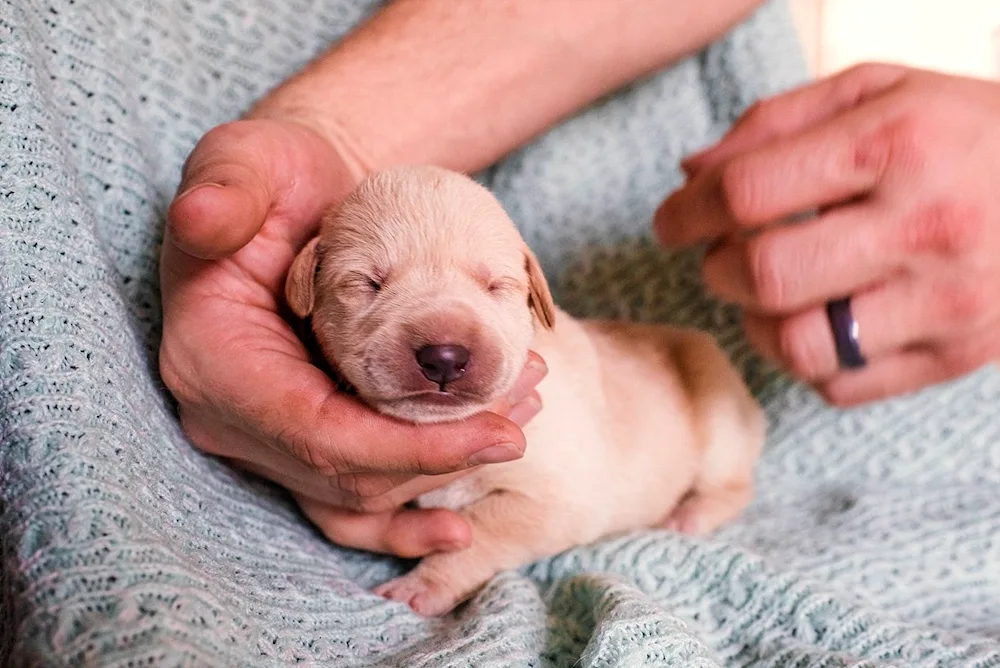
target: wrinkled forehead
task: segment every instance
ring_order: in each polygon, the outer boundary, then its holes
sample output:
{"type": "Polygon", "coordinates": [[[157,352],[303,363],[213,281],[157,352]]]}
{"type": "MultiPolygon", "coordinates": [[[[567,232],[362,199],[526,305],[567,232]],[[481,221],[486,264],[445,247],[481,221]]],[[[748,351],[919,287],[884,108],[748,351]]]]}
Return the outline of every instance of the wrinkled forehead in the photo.
{"type": "Polygon", "coordinates": [[[337,257],[340,263],[366,263],[385,270],[418,265],[457,266],[483,272],[511,274],[524,270],[523,242],[519,233],[498,202],[486,193],[424,188],[413,191],[382,193],[377,197],[349,197],[324,231],[325,253],[337,257]]]}

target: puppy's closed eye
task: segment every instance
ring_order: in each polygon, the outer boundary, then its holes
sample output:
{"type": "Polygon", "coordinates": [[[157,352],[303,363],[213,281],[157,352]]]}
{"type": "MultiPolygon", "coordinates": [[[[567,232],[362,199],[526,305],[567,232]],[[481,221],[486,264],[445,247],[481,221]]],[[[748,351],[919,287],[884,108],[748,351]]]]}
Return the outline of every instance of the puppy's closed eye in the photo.
{"type": "Polygon", "coordinates": [[[516,279],[508,277],[492,278],[487,284],[487,292],[495,296],[500,297],[515,295],[525,291],[525,287],[521,282],[516,279]]]}
{"type": "Polygon", "coordinates": [[[357,294],[373,294],[381,292],[384,284],[384,279],[377,273],[368,273],[357,271],[353,271],[346,274],[340,282],[340,287],[346,291],[357,294]]]}

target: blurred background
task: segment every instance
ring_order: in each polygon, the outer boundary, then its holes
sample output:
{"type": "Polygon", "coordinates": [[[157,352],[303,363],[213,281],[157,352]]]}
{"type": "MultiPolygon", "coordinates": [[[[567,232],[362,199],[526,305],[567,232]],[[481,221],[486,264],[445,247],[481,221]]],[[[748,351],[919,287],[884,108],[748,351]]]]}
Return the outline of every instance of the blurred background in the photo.
{"type": "Polygon", "coordinates": [[[952,73],[1000,80],[1000,0],[790,0],[804,47],[813,73],[821,76],[863,61],[878,60],[936,69],[952,73]]]}

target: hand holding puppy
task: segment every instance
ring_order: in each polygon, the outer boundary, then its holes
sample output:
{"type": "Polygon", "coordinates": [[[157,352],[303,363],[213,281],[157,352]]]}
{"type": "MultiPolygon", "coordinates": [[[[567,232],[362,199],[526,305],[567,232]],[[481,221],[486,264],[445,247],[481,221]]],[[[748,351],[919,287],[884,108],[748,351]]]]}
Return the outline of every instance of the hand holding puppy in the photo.
{"type": "Polygon", "coordinates": [[[182,426],[195,445],[287,487],[306,513],[335,543],[410,557],[463,546],[471,540],[467,523],[452,511],[400,509],[402,504],[465,473],[480,464],[521,458],[525,441],[520,429],[540,407],[533,388],[546,373],[542,360],[533,354],[512,391],[490,407],[495,413],[479,413],[459,423],[418,426],[391,419],[338,392],[330,378],[314,366],[305,347],[282,316],[284,279],[295,255],[314,233],[320,214],[352,190],[364,173],[359,160],[303,123],[276,120],[245,120],[215,128],[200,141],[185,166],[182,184],[171,208],[161,259],[163,334],[160,355],[161,377],[178,402],[182,426]]]}

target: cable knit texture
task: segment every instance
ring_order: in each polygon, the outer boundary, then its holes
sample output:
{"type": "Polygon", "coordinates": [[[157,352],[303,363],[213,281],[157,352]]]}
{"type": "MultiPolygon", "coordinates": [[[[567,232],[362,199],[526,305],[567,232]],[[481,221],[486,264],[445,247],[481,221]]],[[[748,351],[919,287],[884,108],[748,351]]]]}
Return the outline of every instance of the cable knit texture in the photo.
{"type": "Polygon", "coordinates": [[[484,173],[541,258],[559,301],[571,312],[694,324],[716,334],[768,409],[772,433],[759,469],[757,499],[744,517],[706,541],[649,531],[582,547],[498,577],[454,617],[428,621],[367,591],[406,565],[330,545],[311,529],[279,489],[241,475],[194,450],[184,438],[155,369],[159,321],[157,262],[164,215],[185,157],[206,129],[238,116],[256,98],[358,23],[377,3],[345,0],[0,0],[0,538],[2,542],[0,664],[14,666],[691,666],[1000,666],[1000,376],[991,370],[912,396],[857,410],[835,411],[752,356],[740,334],[737,313],[704,297],[693,255],[660,253],[649,241],[649,219],[660,198],[680,183],[679,157],[711,142],[750,102],[801,82],[804,71],[785,6],[771,3],[707,51],[590,108],[484,173]]]}

